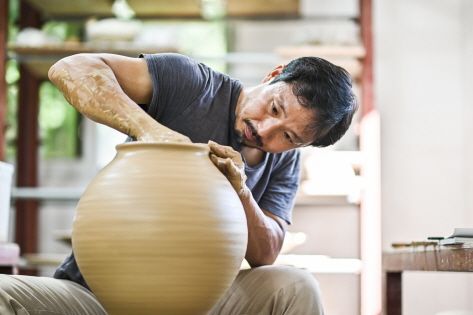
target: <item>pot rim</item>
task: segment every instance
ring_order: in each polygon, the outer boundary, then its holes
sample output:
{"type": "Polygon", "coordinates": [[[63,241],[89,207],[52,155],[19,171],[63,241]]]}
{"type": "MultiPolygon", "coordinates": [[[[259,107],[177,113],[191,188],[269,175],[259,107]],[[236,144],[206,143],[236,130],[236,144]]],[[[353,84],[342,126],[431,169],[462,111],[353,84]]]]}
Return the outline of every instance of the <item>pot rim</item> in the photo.
{"type": "Polygon", "coordinates": [[[150,142],[134,141],[123,143],[116,145],[116,151],[120,151],[133,148],[151,148],[156,147],[154,148],[165,147],[171,147],[175,149],[182,149],[194,151],[200,151],[204,150],[208,153],[210,151],[207,144],[201,143],[193,143],[171,142],[150,142]]]}

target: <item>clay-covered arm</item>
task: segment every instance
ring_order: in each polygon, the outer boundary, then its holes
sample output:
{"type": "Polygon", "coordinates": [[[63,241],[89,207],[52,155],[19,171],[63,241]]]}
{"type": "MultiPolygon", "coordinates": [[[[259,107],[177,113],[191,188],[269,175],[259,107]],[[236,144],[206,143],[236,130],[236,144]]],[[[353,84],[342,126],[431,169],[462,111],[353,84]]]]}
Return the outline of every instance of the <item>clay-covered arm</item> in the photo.
{"type": "Polygon", "coordinates": [[[268,211],[261,209],[255,200],[250,190],[245,184],[246,178],[244,171],[244,165],[240,153],[236,152],[230,147],[220,145],[210,140],[209,144],[211,160],[228,179],[237,193],[242,203],[247,220],[248,234],[248,244],[245,258],[252,267],[273,264],[280,251],[284,240],[286,227],[286,222],[268,211]]]}
{"type": "Polygon", "coordinates": [[[151,80],[145,60],[138,58],[132,58],[107,54],[78,54],[61,59],[51,67],[48,73],[49,78],[62,92],[69,103],[85,116],[99,123],[104,124],[128,135],[132,136],[141,141],[152,142],[190,142],[189,138],[170,129],[158,123],[136,104],[149,104],[152,93],[151,80]]]}
{"type": "Polygon", "coordinates": [[[248,244],[245,258],[252,267],[273,264],[281,250],[285,235],[286,227],[285,221],[266,210],[261,209],[255,200],[249,188],[245,185],[244,189],[240,192],[239,196],[246,214],[248,229],[248,244]]]}

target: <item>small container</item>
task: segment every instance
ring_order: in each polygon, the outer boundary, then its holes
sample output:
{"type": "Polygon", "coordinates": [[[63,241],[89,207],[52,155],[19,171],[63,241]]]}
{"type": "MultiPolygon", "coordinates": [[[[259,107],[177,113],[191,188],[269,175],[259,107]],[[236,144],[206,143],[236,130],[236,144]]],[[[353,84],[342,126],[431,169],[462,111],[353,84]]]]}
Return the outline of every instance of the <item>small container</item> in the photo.
{"type": "Polygon", "coordinates": [[[12,177],[13,173],[13,165],[8,164],[0,161],[0,242],[8,242],[9,228],[10,206],[12,177]]]}

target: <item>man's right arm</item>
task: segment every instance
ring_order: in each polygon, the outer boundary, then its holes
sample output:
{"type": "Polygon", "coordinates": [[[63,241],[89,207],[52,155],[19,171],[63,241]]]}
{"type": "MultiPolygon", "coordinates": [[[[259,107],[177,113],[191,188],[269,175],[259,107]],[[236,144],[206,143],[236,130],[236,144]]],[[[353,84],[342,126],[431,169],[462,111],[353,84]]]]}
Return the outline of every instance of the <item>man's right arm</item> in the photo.
{"type": "Polygon", "coordinates": [[[49,78],[62,92],[70,104],[87,117],[95,121],[106,125],[142,141],[173,142],[191,142],[188,138],[160,124],[140,108],[137,104],[149,104],[153,90],[151,80],[146,61],[141,58],[133,58],[108,54],[78,54],[61,59],[51,67],[48,74],[49,78]]]}

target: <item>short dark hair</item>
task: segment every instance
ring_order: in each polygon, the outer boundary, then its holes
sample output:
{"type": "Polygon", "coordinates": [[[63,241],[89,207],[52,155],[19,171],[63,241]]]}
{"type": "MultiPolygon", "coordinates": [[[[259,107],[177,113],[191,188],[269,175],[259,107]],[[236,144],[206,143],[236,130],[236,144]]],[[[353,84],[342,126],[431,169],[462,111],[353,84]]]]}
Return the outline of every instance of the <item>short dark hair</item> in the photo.
{"type": "Polygon", "coordinates": [[[283,70],[271,83],[282,82],[288,83],[292,86],[292,90],[301,105],[314,111],[316,118],[311,128],[315,135],[316,139],[311,144],[312,146],[323,147],[333,144],[341,138],[350,126],[353,116],[357,109],[358,105],[352,87],[352,80],[348,72],[344,69],[318,57],[302,57],[294,60],[287,64],[283,70]]]}

